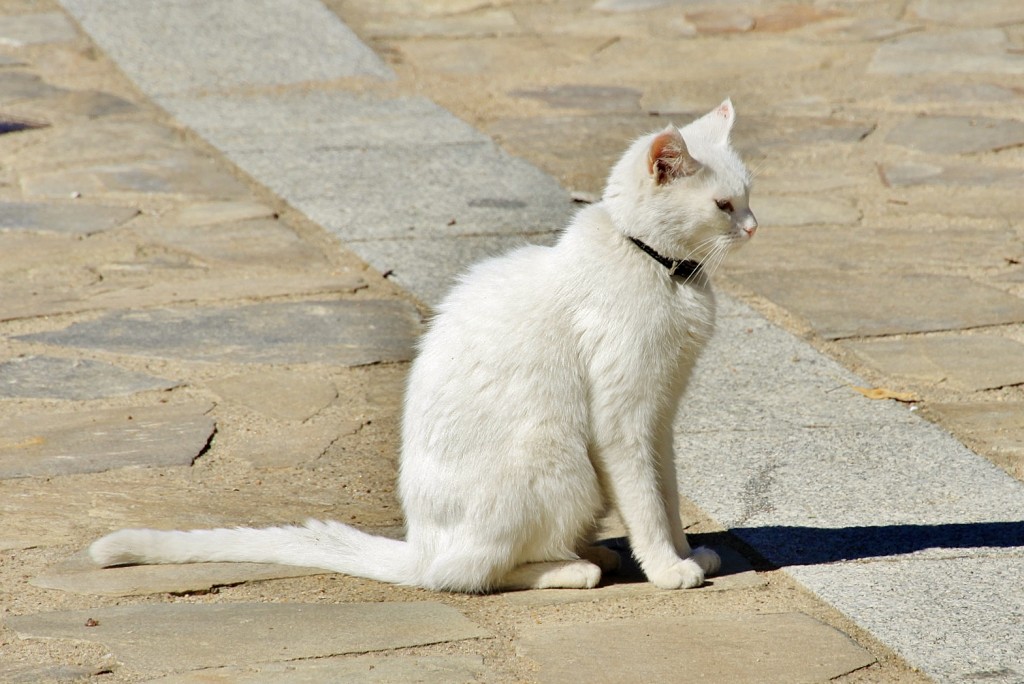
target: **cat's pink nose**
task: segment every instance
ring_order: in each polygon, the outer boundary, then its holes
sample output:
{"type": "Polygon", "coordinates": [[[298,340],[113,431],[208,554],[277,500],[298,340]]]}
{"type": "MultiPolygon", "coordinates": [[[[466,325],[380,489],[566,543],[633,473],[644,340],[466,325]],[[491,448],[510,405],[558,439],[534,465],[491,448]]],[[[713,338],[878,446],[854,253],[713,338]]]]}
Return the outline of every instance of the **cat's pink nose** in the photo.
{"type": "Polygon", "coordinates": [[[758,223],[755,216],[751,211],[747,210],[747,216],[742,220],[741,226],[744,232],[750,237],[752,237],[758,228],[758,223]]]}

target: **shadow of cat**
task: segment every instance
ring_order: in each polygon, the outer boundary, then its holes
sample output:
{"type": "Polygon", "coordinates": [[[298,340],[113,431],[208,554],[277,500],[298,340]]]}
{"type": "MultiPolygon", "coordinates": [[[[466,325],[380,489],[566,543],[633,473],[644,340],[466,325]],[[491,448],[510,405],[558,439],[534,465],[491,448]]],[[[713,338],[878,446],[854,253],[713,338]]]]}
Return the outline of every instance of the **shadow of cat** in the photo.
{"type": "MultiPolygon", "coordinates": [[[[990,549],[1024,548],[1024,521],[953,523],[927,525],[905,524],[832,528],[792,526],[738,527],[725,532],[687,533],[692,547],[707,546],[719,552],[722,557],[722,568],[708,580],[712,584],[714,579],[751,570],[768,571],[790,566],[831,564],[837,562],[901,556],[929,550],[958,549],[990,549]]],[[[600,544],[620,553],[621,566],[617,571],[605,574],[602,585],[639,583],[647,580],[632,553],[626,536],[599,540],[600,544]]]]}

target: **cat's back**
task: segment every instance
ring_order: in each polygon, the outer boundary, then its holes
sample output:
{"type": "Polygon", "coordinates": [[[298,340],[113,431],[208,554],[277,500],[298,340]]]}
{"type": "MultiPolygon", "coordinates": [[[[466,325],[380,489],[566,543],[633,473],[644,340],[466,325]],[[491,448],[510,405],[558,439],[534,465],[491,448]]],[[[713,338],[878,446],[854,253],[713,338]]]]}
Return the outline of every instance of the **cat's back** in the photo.
{"type": "Polygon", "coordinates": [[[501,256],[479,262],[466,272],[438,307],[436,315],[424,340],[424,345],[428,345],[436,338],[443,338],[448,345],[460,337],[471,343],[480,338],[494,338],[522,344],[528,341],[527,333],[539,329],[549,328],[565,304],[558,278],[556,248],[527,244],[501,256]]]}

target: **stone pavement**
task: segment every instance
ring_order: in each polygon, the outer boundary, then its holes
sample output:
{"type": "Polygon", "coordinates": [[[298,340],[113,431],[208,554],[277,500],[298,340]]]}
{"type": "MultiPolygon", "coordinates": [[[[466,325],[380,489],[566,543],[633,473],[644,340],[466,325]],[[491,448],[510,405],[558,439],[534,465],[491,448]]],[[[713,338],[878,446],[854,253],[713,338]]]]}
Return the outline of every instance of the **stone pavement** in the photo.
{"type": "Polygon", "coordinates": [[[1022,272],[1019,109],[1024,17],[1014,2],[976,3],[968,17],[953,2],[781,4],[621,0],[527,4],[451,0],[336,3],[178,0],[172,3],[4,0],[0,22],[0,288],[0,595],[0,681],[516,681],[712,679],[718,681],[1023,681],[1024,507],[1021,477],[1022,272]],[[634,567],[595,591],[524,592],[483,597],[437,595],[304,569],[242,564],[95,570],[80,554],[89,540],[116,527],[267,524],[330,516],[389,534],[401,533],[393,482],[402,378],[422,318],[462,265],[525,239],[546,240],[574,210],[566,189],[586,200],[628,138],[716,103],[730,93],[741,112],[736,142],[759,171],[754,205],[766,230],[718,279],[725,291],[721,327],[678,428],[684,512],[697,539],[723,548],[725,572],[699,591],[660,592],[638,581],[634,567]],[[916,398],[911,404],[872,400],[850,388],[861,385],[916,398]],[[998,470],[907,407],[925,413],[1004,470],[998,470]]]}

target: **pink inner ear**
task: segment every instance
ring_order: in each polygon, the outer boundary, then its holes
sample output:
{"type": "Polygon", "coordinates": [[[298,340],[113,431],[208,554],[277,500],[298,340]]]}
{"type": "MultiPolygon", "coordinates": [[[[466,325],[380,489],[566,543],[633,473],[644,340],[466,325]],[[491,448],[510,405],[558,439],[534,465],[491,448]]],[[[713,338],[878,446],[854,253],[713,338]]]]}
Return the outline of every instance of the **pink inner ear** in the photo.
{"type": "Polygon", "coordinates": [[[672,159],[678,157],[685,146],[681,135],[678,130],[673,126],[669,126],[652,141],[648,158],[648,172],[653,175],[655,171],[655,167],[659,159],[664,160],[672,159]]]}
{"type": "Polygon", "coordinates": [[[717,113],[724,118],[729,118],[731,114],[731,107],[729,103],[725,102],[718,108],[717,113]]]}

